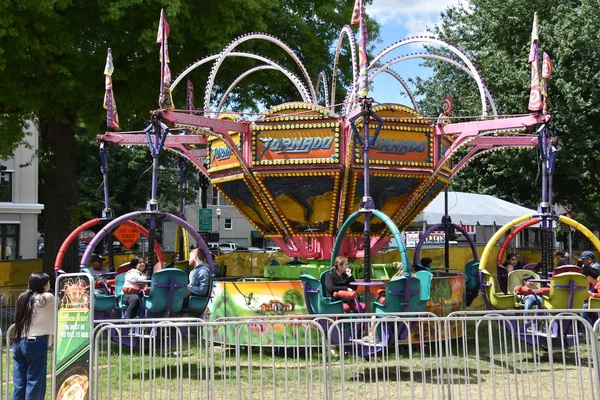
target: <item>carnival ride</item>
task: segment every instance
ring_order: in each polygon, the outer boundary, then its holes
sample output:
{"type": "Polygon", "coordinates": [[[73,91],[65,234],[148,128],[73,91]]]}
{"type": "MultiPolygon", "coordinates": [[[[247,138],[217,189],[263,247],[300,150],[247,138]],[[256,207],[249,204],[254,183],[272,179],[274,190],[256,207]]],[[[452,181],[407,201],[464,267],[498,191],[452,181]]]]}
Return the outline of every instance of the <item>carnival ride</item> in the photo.
{"type": "MultiPolygon", "coordinates": [[[[340,302],[326,298],[319,277],[330,268],[338,254],[363,261],[363,294],[369,311],[372,306],[370,300],[373,294],[371,257],[394,237],[399,249],[399,261],[405,266],[412,265],[399,232],[474,158],[499,149],[540,147],[544,155],[551,146],[546,131],[550,116],[539,112],[517,116],[499,116],[492,98],[471,59],[457,47],[435,37],[415,37],[396,42],[367,62],[363,15],[360,11],[359,57],[351,28],[344,25],[337,40],[330,93],[324,71],[318,73],[315,85],[296,53],[279,39],[265,33],[252,33],[235,38],[221,53],[202,58],[190,65],[171,84],[163,17],[161,13],[161,82],[160,109],[153,111],[151,123],[143,131],[109,132],[99,135],[106,203],[100,231],[92,240],[81,259],[81,267],[85,268],[95,246],[121,224],[147,215],[149,219],[148,240],[153,243],[158,220],[171,220],[194,239],[214,272],[214,265],[209,248],[196,230],[180,216],[161,212],[157,196],[158,158],[163,149],[173,152],[202,172],[219,191],[264,237],[273,240],[289,257],[302,257],[317,266],[288,266],[300,280],[252,282],[215,282],[212,298],[197,299],[196,312],[207,306],[208,318],[269,315],[342,314],[340,302]],[[452,117],[451,99],[446,98],[443,114],[433,119],[423,115],[407,83],[390,67],[413,58],[432,59],[456,66],[475,81],[482,109],[477,117],[452,117]],[[106,144],[148,146],[152,157],[152,191],[146,209],[115,218],[109,206],[106,144]],[[229,96],[246,76],[264,69],[278,70],[298,90],[298,100],[274,106],[252,121],[241,112],[223,111],[229,96]],[[205,89],[203,108],[195,109],[188,84],[187,109],[178,110],[172,105],[171,92],[198,67],[212,62],[205,89]],[[381,73],[389,74],[401,84],[411,101],[411,107],[397,104],[378,104],[368,96],[368,86],[381,73]],[[249,58],[263,63],[238,76],[216,101],[215,79],[224,62],[231,57],[249,58]],[[340,106],[336,102],[338,61],[345,39],[351,52],[353,82],[340,106]],[[236,49],[248,41],[268,41],[284,51],[300,75],[267,57],[236,49]],[[438,46],[453,57],[432,53],[404,54],[383,62],[386,56],[415,44],[438,46]]],[[[474,258],[465,266],[465,274],[447,271],[412,276],[408,267],[402,276],[384,284],[390,303],[374,305],[376,313],[432,311],[441,316],[464,308],[465,291],[469,300],[476,295],[480,285],[488,306],[493,307],[504,301],[496,289],[495,278],[485,270],[490,251],[487,246],[480,260],[471,237],[467,234],[474,258]]],[[[107,126],[118,130],[112,94],[112,56],[107,61],[107,126]]],[[[152,290],[169,289],[163,295],[172,300],[179,286],[172,277],[159,284],[150,270],[152,290]]],[[[554,216],[545,202],[538,217],[546,228],[554,216]]],[[[177,312],[182,306],[169,301],[157,311],[177,312]]],[[[582,226],[561,216],[560,220],[588,234],[582,226]]],[[[150,246],[149,259],[159,254],[161,249],[150,246]]],[[[503,227],[493,238],[493,243],[510,228],[503,227]]],[[[188,246],[182,233],[179,250],[188,246]]],[[[429,229],[417,247],[415,264],[424,239],[429,229]]],[[[186,181],[180,170],[180,187],[186,181]]],[[[534,217],[529,215],[512,226],[534,217]]],[[[62,252],[56,260],[59,268],[62,252]]],[[[388,338],[402,334],[391,332],[388,338]]]]}

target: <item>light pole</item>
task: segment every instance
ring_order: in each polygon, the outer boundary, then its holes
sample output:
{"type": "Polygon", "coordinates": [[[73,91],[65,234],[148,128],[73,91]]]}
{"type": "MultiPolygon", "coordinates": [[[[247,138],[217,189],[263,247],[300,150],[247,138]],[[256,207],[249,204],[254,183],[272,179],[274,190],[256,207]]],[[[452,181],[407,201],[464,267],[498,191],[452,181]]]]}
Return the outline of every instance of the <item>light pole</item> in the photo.
{"type": "Polygon", "coordinates": [[[220,234],[220,222],[221,212],[222,212],[220,208],[219,207],[216,209],[217,221],[218,221],[217,226],[217,231],[219,235],[219,241],[221,241],[220,234]]]}

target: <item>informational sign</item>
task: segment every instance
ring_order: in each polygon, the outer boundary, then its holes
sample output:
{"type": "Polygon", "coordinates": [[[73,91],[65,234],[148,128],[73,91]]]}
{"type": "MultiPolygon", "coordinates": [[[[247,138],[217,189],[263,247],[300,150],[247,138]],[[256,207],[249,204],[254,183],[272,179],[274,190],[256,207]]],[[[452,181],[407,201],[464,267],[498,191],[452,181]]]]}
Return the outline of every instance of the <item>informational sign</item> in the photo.
{"type": "Polygon", "coordinates": [[[91,366],[90,352],[93,324],[93,302],[94,298],[92,289],[93,279],[91,275],[83,273],[59,275],[56,283],[57,293],[57,309],[55,330],[55,347],[53,364],[56,375],[53,381],[53,400],[85,399],[89,397],[90,376],[91,366]]]}
{"type": "Polygon", "coordinates": [[[212,208],[203,208],[199,209],[199,229],[197,230],[204,232],[208,232],[212,231],[212,208]]]}
{"type": "Polygon", "coordinates": [[[127,224],[122,224],[113,232],[113,236],[117,239],[129,250],[138,240],[141,234],[138,228],[127,224]]]}
{"type": "MultiPolygon", "coordinates": [[[[424,245],[440,244],[444,244],[445,238],[445,231],[432,231],[429,235],[425,240],[424,245]]],[[[405,232],[406,243],[407,247],[416,247],[418,243],[421,238],[422,232],[414,231],[405,232]]]]}

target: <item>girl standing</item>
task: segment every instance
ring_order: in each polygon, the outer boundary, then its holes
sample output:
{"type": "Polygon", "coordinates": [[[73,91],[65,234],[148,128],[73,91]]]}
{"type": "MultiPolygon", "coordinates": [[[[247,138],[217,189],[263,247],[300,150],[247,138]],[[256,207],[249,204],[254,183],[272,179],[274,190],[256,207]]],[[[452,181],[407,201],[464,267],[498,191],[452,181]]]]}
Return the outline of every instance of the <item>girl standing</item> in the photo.
{"type": "Polygon", "coordinates": [[[44,400],[46,391],[47,357],[48,346],[54,332],[54,326],[55,300],[54,295],[50,293],[50,279],[47,274],[40,272],[35,272],[30,275],[28,283],[28,290],[22,293],[17,300],[14,329],[12,333],[13,345],[13,379],[14,383],[13,400],[44,400]]]}

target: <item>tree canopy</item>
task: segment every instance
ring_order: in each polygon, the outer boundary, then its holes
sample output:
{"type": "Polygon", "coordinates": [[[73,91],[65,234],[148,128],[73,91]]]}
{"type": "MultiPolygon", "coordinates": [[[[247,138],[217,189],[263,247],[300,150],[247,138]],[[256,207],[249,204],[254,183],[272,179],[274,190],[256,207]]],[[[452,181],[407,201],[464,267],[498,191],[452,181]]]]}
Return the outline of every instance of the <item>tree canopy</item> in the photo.
{"type": "MultiPolygon", "coordinates": [[[[200,1],[178,0],[100,0],[80,1],[58,0],[8,0],[0,3],[0,77],[4,89],[0,94],[0,130],[7,134],[1,135],[0,150],[5,153],[14,149],[22,139],[22,124],[27,120],[36,120],[40,131],[41,201],[45,204],[44,219],[45,252],[44,269],[50,273],[59,246],[67,236],[89,214],[80,210],[87,202],[79,203],[77,152],[86,147],[85,140],[76,141],[75,136],[92,137],[105,129],[105,112],[102,108],[104,89],[103,72],[107,49],[111,47],[114,61],[113,87],[122,130],[139,129],[146,125],[152,110],[157,108],[160,70],[156,35],[161,7],[170,25],[169,49],[173,76],[197,59],[219,52],[234,38],[245,33],[264,31],[282,39],[299,55],[313,80],[323,68],[330,78],[333,58],[332,48],[342,26],[350,21],[354,0],[208,0],[200,1]]],[[[240,109],[255,109],[299,99],[294,86],[271,71],[250,75],[232,95],[230,106],[240,109]]],[[[246,59],[226,60],[217,77],[215,92],[222,93],[239,74],[256,64],[246,59]]],[[[284,61],[284,66],[299,75],[299,71],[282,50],[267,42],[252,41],[242,45],[239,50],[267,54],[272,60],[284,61]]],[[[196,98],[199,104],[210,64],[190,76],[196,88],[196,98]]],[[[74,270],[77,264],[74,247],[65,259],[65,270],[74,270]]],[[[349,60],[341,57],[341,83],[348,83],[349,60]]],[[[174,93],[175,104],[183,109],[185,92],[181,88],[174,93]]],[[[377,39],[377,26],[373,23],[370,28],[371,39],[377,39]]],[[[87,175],[80,183],[94,186],[87,175]]],[[[138,160],[134,153],[128,163],[138,160]]]]}
{"type": "MultiPolygon", "coordinates": [[[[548,86],[549,98],[549,112],[552,116],[551,129],[556,135],[558,152],[554,177],[554,201],[573,205],[579,221],[583,220],[591,227],[600,227],[600,88],[600,47],[593,45],[598,40],[600,29],[600,4],[593,0],[557,0],[550,2],[543,0],[469,0],[464,7],[452,7],[443,13],[433,33],[466,51],[476,63],[497,103],[501,114],[526,114],[531,70],[528,61],[533,15],[537,10],[539,17],[540,58],[543,50],[553,59],[554,71],[548,86]]],[[[515,150],[495,153],[473,161],[452,184],[455,189],[491,194],[534,207],[540,200],[540,173],[536,153],[530,150],[515,150]]],[[[429,79],[417,80],[418,92],[422,97],[423,107],[430,116],[440,112],[431,108],[431,104],[439,105],[445,91],[453,96],[457,114],[480,115],[480,108],[474,85],[463,72],[438,62],[428,62],[435,70],[429,79]]]]}

